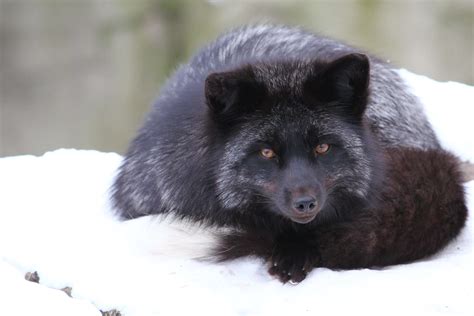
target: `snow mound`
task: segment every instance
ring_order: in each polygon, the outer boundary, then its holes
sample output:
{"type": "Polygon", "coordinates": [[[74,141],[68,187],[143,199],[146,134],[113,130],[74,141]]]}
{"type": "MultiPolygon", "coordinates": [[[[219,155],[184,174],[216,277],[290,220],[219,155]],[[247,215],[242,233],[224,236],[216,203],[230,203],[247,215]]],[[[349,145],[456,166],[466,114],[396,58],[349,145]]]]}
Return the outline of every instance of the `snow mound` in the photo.
{"type": "MultiPolygon", "coordinates": [[[[292,315],[472,315],[473,277],[473,220],[470,216],[466,227],[458,238],[440,253],[428,259],[410,264],[393,266],[377,270],[332,271],[327,269],[316,269],[298,286],[282,285],[267,274],[265,266],[259,260],[248,259],[222,264],[214,264],[164,256],[155,252],[157,244],[163,241],[159,229],[164,223],[150,217],[124,222],[118,221],[111,211],[108,196],[108,190],[121,160],[118,154],[93,151],[61,149],[39,157],[27,156],[0,158],[0,299],[0,315],[101,315],[100,310],[118,309],[124,315],[292,315]],[[40,284],[24,281],[24,273],[36,270],[40,277],[40,284]],[[58,289],[72,287],[72,299],[58,289]]],[[[401,74],[425,105],[427,113],[444,146],[464,159],[474,161],[473,125],[474,111],[473,104],[474,88],[456,83],[441,83],[401,70],[401,74]]],[[[474,210],[474,180],[466,185],[469,211],[474,210]]]]}

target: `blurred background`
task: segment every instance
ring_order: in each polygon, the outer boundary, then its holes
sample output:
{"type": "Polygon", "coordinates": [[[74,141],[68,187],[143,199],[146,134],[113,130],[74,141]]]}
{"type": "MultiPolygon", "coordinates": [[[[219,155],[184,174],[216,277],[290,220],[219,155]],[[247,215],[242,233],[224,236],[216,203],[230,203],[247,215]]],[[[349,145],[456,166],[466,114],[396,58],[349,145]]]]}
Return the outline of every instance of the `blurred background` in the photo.
{"type": "Polygon", "coordinates": [[[46,151],[63,147],[100,150],[123,153],[159,91],[160,86],[180,62],[184,62],[203,44],[229,28],[247,23],[269,22],[303,26],[307,29],[337,38],[390,60],[395,65],[440,81],[457,81],[473,85],[474,81],[473,57],[474,5],[473,0],[408,0],[402,1],[348,0],[306,1],[262,0],[246,1],[218,0],[208,1],[186,0],[0,0],[0,156],[24,154],[41,154],[46,151]]]}

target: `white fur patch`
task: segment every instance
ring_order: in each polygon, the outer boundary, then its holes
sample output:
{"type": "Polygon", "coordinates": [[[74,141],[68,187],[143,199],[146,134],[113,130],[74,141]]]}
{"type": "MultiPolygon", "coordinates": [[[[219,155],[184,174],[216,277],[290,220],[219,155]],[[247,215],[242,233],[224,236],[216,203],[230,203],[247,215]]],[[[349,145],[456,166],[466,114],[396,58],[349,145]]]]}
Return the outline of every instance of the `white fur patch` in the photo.
{"type": "Polygon", "coordinates": [[[177,218],[171,215],[157,215],[153,216],[148,216],[124,222],[122,226],[124,233],[128,236],[133,236],[134,240],[129,241],[137,251],[149,253],[170,258],[195,259],[202,259],[210,256],[211,250],[216,246],[218,239],[218,234],[224,232],[226,229],[202,226],[183,220],[177,218]]]}

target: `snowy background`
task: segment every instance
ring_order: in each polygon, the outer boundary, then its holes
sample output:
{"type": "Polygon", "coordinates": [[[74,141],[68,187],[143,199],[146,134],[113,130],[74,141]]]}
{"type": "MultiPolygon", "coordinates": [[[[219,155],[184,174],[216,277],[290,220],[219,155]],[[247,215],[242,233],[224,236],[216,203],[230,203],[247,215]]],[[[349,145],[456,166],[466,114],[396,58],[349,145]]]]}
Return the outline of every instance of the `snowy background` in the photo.
{"type": "MultiPolygon", "coordinates": [[[[210,264],[177,257],[169,257],[163,249],[187,245],[174,245],[171,237],[160,234],[168,223],[151,218],[143,218],[121,223],[112,215],[108,199],[108,190],[121,159],[118,154],[62,149],[38,157],[28,156],[0,158],[0,315],[101,315],[101,311],[116,309],[126,316],[149,315],[349,315],[473,315],[474,279],[473,223],[470,215],[466,227],[458,238],[445,249],[433,257],[411,264],[394,266],[376,270],[332,271],[325,269],[316,269],[298,286],[282,285],[267,274],[265,265],[257,260],[249,259],[223,264],[210,264]],[[25,281],[25,273],[38,271],[40,284],[25,281]],[[58,289],[72,287],[72,299],[58,289]]],[[[465,160],[474,161],[474,87],[451,82],[441,83],[401,70],[401,74],[425,105],[426,111],[444,147],[452,151],[465,160]]],[[[474,180],[466,184],[469,211],[474,210],[474,180]]]]}

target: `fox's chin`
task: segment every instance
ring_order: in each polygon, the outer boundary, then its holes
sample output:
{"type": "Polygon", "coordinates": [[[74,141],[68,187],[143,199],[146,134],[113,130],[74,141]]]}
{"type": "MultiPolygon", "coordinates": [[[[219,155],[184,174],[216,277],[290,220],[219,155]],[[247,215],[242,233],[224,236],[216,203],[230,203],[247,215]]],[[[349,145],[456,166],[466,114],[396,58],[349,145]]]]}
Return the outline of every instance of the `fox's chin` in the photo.
{"type": "Polygon", "coordinates": [[[318,213],[313,213],[315,214],[310,214],[298,216],[294,215],[293,216],[289,216],[289,219],[294,222],[300,224],[305,224],[309,223],[314,220],[317,214],[318,213]]]}
{"type": "Polygon", "coordinates": [[[300,214],[293,212],[282,212],[282,215],[286,218],[298,224],[307,224],[313,221],[320,212],[320,210],[319,210],[308,213],[300,214]]]}

